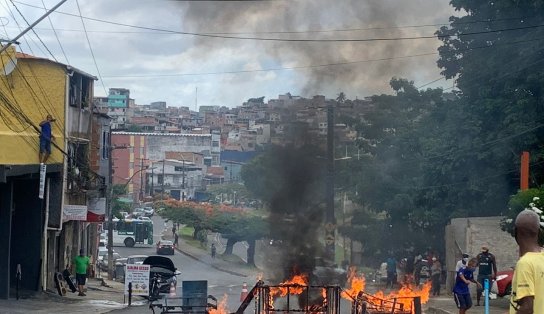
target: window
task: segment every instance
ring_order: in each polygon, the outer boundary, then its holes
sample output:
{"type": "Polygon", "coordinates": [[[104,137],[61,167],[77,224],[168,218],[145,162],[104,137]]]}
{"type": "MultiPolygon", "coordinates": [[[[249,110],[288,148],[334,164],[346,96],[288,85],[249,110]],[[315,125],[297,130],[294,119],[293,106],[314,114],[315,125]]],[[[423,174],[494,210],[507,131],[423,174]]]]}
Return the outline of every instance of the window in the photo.
{"type": "Polygon", "coordinates": [[[157,180],[158,184],[163,184],[163,175],[161,174],[159,174],[157,180]]]}
{"type": "Polygon", "coordinates": [[[212,147],[219,147],[219,141],[213,141],[212,143],[212,147]]]}

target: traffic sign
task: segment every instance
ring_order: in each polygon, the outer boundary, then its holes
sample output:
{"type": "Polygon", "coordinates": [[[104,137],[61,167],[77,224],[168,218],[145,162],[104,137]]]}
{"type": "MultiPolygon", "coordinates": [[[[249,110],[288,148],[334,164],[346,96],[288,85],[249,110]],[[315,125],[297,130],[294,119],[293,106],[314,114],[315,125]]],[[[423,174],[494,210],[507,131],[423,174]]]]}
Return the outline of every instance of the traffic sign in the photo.
{"type": "Polygon", "coordinates": [[[326,245],[330,245],[334,244],[335,238],[333,234],[328,234],[330,235],[326,235],[325,240],[326,245]]]}

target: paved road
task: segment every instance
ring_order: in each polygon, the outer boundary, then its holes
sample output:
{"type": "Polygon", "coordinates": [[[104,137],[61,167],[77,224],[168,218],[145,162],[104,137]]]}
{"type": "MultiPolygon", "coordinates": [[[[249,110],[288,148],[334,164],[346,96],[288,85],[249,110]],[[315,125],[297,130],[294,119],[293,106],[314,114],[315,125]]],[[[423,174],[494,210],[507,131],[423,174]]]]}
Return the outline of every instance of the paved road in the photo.
{"type": "MultiPolygon", "coordinates": [[[[218,299],[222,299],[226,294],[228,307],[230,312],[234,312],[240,304],[239,300],[241,289],[243,282],[252,280],[247,278],[235,275],[215,269],[206,264],[191,258],[181,253],[177,252],[172,256],[168,256],[182,273],[178,278],[178,291],[181,291],[181,282],[184,280],[208,280],[208,293],[214,296],[218,299]]],[[[148,247],[136,247],[132,248],[120,247],[115,247],[114,250],[124,257],[137,254],[148,255],[155,255],[155,249],[152,245],[148,247]]],[[[152,218],[154,225],[154,238],[155,242],[159,240],[163,231],[170,232],[169,229],[165,231],[164,222],[162,218],[156,216],[152,218]]],[[[146,306],[136,306],[130,308],[114,311],[111,313],[152,313],[146,306]]],[[[142,305],[146,303],[137,298],[135,304],[142,305]]]]}

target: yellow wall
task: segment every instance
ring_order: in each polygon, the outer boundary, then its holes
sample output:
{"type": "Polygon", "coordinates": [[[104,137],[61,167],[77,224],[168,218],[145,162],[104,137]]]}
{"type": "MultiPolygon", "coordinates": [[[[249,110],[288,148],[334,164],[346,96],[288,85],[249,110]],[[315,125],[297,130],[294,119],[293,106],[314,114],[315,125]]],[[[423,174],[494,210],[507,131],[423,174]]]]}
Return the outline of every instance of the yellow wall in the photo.
{"type": "MultiPolygon", "coordinates": [[[[64,142],[65,114],[65,94],[66,78],[64,66],[47,61],[35,59],[24,59],[18,59],[16,68],[10,75],[0,75],[0,95],[6,97],[39,128],[39,124],[49,113],[57,120],[51,124],[54,138],[53,142],[65,151],[64,142]]],[[[0,97],[0,112],[4,119],[0,119],[0,164],[8,164],[19,165],[39,163],[39,133],[29,123],[20,123],[6,107],[4,101],[0,97]]],[[[63,163],[63,154],[52,144],[52,153],[47,163],[63,163]]]]}

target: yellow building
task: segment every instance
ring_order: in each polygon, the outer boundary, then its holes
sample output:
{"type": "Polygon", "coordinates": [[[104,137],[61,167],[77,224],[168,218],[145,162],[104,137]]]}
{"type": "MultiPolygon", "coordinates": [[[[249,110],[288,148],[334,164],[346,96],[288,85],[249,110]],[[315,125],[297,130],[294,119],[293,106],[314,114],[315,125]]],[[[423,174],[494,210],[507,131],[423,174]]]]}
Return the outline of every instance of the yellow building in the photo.
{"type": "Polygon", "coordinates": [[[95,77],[65,64],[17,52],[12,48],[0,54],[0,159],[0,298],[8,298],[10,287],[14,286],[13,271],[19,263],[25,278],[21,283],[21,288],[31,290],[54,289],[53,273],[66,266],[82,244],[90,248],[87,234],[90,234],[89,223],[62,218],[66,205],[86,205],[92,180],[88,159],[90,146],[99,144],[91,142],[93,88],[95,77]],[[53,141],[47,167],[44,198],[39,197],[40,184],[39,145],[40,123],[50,114],[55,120],[52,124],[53,141]]]}

